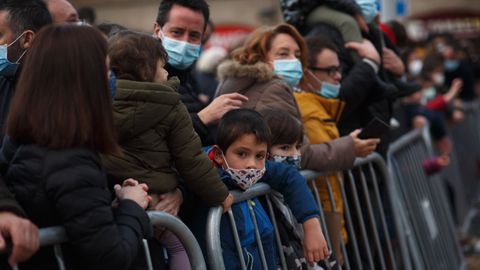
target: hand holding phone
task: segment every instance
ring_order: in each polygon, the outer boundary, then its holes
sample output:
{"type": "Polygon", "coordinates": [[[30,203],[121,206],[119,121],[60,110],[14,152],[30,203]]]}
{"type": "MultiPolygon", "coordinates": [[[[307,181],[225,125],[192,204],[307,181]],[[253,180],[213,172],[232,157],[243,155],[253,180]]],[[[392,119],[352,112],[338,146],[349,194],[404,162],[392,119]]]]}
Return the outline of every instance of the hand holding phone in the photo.
{"type": "Polygon", "coordinates": [[[374,117],[368,124],[365,128],[364,127],[358,136],[358,138],[362,139],[379,138],[389,131],[390,130],[390,126],[383,121],[377,117],[374,117]]]}

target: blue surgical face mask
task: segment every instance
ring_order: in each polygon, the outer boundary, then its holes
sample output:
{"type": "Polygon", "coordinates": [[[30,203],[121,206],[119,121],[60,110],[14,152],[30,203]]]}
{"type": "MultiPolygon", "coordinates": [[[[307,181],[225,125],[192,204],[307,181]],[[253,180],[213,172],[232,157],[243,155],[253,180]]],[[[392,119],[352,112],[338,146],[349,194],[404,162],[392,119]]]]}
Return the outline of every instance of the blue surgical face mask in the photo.
{"type": "Polygon", "coordinates": [[[460,64],[460,61],[458,60],[445,60],[444,62],[444,66],[445,70],[451,72],[457,70],[460,64]]]}
{"type": "Polygon", "coordinates": [[[321,83],[321,88],[315,92],[317,93],[317,94],[325,98],[331,99],[335,99],[338,98],[340,90],[341,85],[339,84],[335,85],[324,81],[322,82],[321,83]]]}
{"type": "Polygon", "coordinates": [[[116,92],[116,76],[112,69],[109,72],[109,76],[108,81],[109,89],[112,100],[116,99],[115,98],[116,92]]]}
{"type": "Polygon", "coordinates": [[[374,19],[378,12],[377,10],[376,1],[374,0],[356,0],[357,3],[360,7],[362,11],[363,16],[365,20],[368,24],[372,23],[374,19]]]}
{"type": "Polygon", "coordinates": [[[282,60],[273,60],[274,70],[275,75],[279,75],[284,82],[291,87],[294,87],[298,85],[303,75],[302,64],[298,59],[286,59],[282,60]]]}
{"type": "Polygon", "coordinates": [[[168,63],[175,68],[182,70],[189,68],[198,58],[200,54],[200,49],[201,49],[200,45],[188,43],[189,42],[180,41],[167,37],[162,34],[162,43],[168,55],[168,63]]]}
{"type": "Polygon", "coordinates": [[[9,44],[6,44],[0,45],[0,75],[3,76],[14,76],[18,68],[19,64],[20,61],[25,54],[27,50],[24,51],[20,56],[14,63],[9,60],[8,57],[8,47],[9,47],[16,42],[22,37],[24,33],[21,34],[21,35],[17,37],[14,41],[9,44]]]}
{"type": "Polygon", "coordinates": [[[314,92],[322,97],[331,99],[335,99],[339,97],[340,87],[341,89],[341,84],[333,84],[323,81],[322,81],[312,73],[309,70],[309,72],[314,79],[321,85],[320,89],[314,91],[314,92]]]}

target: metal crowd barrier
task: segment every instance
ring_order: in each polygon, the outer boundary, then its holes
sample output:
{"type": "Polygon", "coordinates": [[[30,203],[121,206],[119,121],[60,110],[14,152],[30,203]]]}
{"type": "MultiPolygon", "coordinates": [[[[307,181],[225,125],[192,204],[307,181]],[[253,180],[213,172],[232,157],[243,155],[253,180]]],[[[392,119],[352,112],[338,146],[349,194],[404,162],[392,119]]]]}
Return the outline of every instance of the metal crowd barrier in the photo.
{"type": "Polygon", "coordinates": [[[457,209],[457,219],[459,224],[463,226],[464,233],[469,234],[478,234],[480,229],[470,226],[474,223],[472,221],[480,216],[480,211],[478,207],[480,196],[480,105],[480,101],[478,101],[464,103],[464,121],[453,126],[450,131],[450,134],[454,144],[454,151],[458,166],[457,173],[461,176],[452,180],[462,185],[462,193],[460,198],[455,198],[457,205],[461,205],[457,209]]]}
{"type": "Polygon", "coordinates": [[[433,157],[428,127],[410,132],[391,144],[388,155],[389,167],[392,177],[391,194],[396,194],[394,198],[396,206],[393,214],[401,219],[399,223],[404,234],[400,239],[406,239],[411,264],[408,269],[464,269],[465,265],[461,251],[457,240],[451,212],[444,189],[444,184],[438,175],[426,176],[422,165],[423,161],[433,157]]]}
{"type": "MultiPolygon", "coordinates": [[[[389,228],[396,227],[395,224],[389,224],[386,215],[390,209],[391,202],[387,200],[391,196],[381,197],[384,192],[384,186],[389,184],[388,172],[384,162],[380,155],[374,153],[368,157],[363,159],[357,159],[353,169],[345,171],[337,176],[341,189],[344,208],[345,225],[347,229],[349,239],[347,245],[343,238],[341,244],[345,260],[344,269],[400,269],[402,258],[402,254],[395,254],[389,228]]],[[[330,204],[334,206],[331,184],[327,178],[326,178],[330,204]]],[[[314,193],[318,200],[318,192],[314,193]]],[[[405,250],[404,246],[400,250],[405,250]]]]}
{"type": "MultiPolygon", "coordinates": [[[[208,261],[210,269],[216,270],[225,269],[221,246],[220,229],[221,218],[223,214],[223,208],[220,206],[210,208],[207,220],[206,242],[208,261]]],[[[245,192],[232,191],[231,193],[234,197],[234,203],[245,201],[261,196],[266,195],[271,191],[270,186],[264,183],[257,183],[245,192]]],[[[237,251],[239,255],[239,263],[242,270],[247,269],[242,250],[237,228],[232,210],[227,211],[234,238],[237,251]]],[[[264,269],[268,269],[267,267],[266,260],[255,216],[249,203],[249,213],[251,216],[254,223],[255,231],[255,236],[261,258],[262,265],[264,269]]],[[[277,226],[275,220],[271,218],[275,233],[277,252],[278,254],[280,250],[278,238],[279,236],[277,226]]],[[[268,196],[266,198],[268,202],[268,212],[271,217],[273,216],[273,211],[270,199],[268,196]]]]}
{"type": "MultiPolygon", "coordinates": [[[[393,247],[385,214],[385,208],[379,187],[379,180],[388,185],[388,173],[383,159],[376,153],[364,159],[358,159],[353,169],[345,172],[345,178],[340,175],[339,179],[344,203],[344,211],[349,239],[347,245],[342,238],[341,245],[345,260],[344,269],[400,269],[401,261],[404,256],[394,254],[393,247]],[[343,186],[345,181],[349,188],[348,197],[343,186]]],[[[221,270],[225,269],[221,246],[220,231],[220,224],[223,211],[222,207],[211,207],[207,221],[207,233],[206,238],[208,262],[211,270],[221,270]]],[[[273,212],[269,195],[271,189],[267,184],[259,183],[244,192],[233,192],[235,203],[248,200],[265,195],[267,203],[267,211],[272,218],[273,212]]],[[[239,256],[239,264],[241,269],[246,269],[246,264],[243,257],[241,245],[232,211],[226,212],[234,235],[235,245],[239,256]]],[[[277,254],[281,269],[287,269],[281,248],[277,225],[275,219],[271,218],[275,233],[277,254]]],[[[255,225],[257,243],[259,247],[263,270],[267,268],[258,229],[255,225]]],[[[311,171],[301,171],[302,175],[311,182],[317,177],[327,175],[311,171]]],[[[323,218],[322,208],[320,207],[321,213],[320,222],[329,247],[331,251],[331,240],[328,236],[327,227],[323,218]]],[[[335,213],[335,205],[331,185],[327,179],[327,186],[332,209],[335,213]]],[[[320,197],[314,184],[313,187],[314,196],[320,206],[320,197]]],[[[406,245],[403,245],[402,252],[406,252],[406,245]]]]}
{"type": "MultiPolygon", "coordinates": [[[[192,269],[199,270],[207,270],[202,252],[198,243],[191,232],[184,223],[177,218],[167,213],[158,211],[147,211],[150,221],[153,226],[158,226],[163,227],[175,234],[183,245],[187,253],[192,269]]],[[[40,229],[40,247],[54,246],[54,252],[57,263],[60,270],[66,270],[61,245],[68,242],[67,236],[63,227],[50,227],[46,228],[40,229]]],[[[144,238],[143,243],[147,265],[147,269],[152,270],[153,269],[150,251],[147,240],[144,238]]],[[[20,269],[17,267],[12,268],[15,270],[20,269]]]]}
{"type": "Polygon", "coordinates": [[[455,125],[451,130],[451,134],[455,145],[455,149],[459,161],[460,173],[462,177],[463,184],[465,188],[467,201],[471,204],[475,203],[480,197],[480,146],[480,104],[477,100],[476,102],[464,103],[464,121],[455,125]]]}

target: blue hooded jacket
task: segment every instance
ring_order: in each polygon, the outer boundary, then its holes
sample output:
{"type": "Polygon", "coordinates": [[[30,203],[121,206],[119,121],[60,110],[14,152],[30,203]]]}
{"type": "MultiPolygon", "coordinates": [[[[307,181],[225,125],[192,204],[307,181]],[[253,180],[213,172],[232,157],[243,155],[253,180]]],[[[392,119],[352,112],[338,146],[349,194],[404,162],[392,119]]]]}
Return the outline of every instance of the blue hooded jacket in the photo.
{"type": "MultiPolygon", "coordinates": [[[[269,218],[257,198],[244,202],[236,203],[232,206],[232,210],[235,220],[245,259],[248,269],[262,269],[260,255],[255,238],[253,223],[249,213],[249,202],[254,211],[268,264],[268,269],[276,269],[275,242],[273,228],[269,218]]],[[[319,217],[319,210],[311,193],[308,188],[305,178],[301,175],[295,167],[288,165],[270,161],[266,161],[266,170],[265,175],[258,181],[268,184],[273,189],[281,193],[284,197],[286,202],[291,209],[298,222],[302,223],[311,218],[319,217]]],[[[221,220],[220,233],[222,245],[223,256],[226,269],[240,269],[240,265],[234,242],[233,234],[231,230],[228,215],[223,215],[221,220]]],[[[205,242],[206,222],[208,211],[208,205],[199,206],[192,219],[194,221],[191,228],[204,252],[206,256],[205,242]]],[[[219,176],[223,180],[230,190],[240,190],[231,179],[230,175],[222,169],[218,169],[219,176]]]]}

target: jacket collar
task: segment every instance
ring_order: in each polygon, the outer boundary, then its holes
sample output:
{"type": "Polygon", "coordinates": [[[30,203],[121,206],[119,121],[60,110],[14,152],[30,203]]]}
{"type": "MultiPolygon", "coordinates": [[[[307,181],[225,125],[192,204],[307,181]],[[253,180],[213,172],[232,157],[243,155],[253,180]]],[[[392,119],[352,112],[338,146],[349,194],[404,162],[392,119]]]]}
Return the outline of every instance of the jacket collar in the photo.
{"type": "Polygon", "coordinates": [[[266,83],[273,80],[279,80],[269,65],[263,62],[258,62],[252,65],[241,65],[238,61],[228,60],[219,65],[218,69],[218,73],[220,84],[218,89],[221,89],[221,92],[225,94],[227,93],[236,92],[244,94],[244,91],[249,89],[259,83],[266,83]]]}
{"type": "Polygon", "coordinates": [[[184,70],[181,70],[174,67],[167,63],[165,66],[166,71],[167,69],[168,74],[168,78],[170,79],[173,77],[178,77],[179,80],[182,85],[190,81],[192,67],[195,66],[195,63],[190,67],[184,70]]]}
{"type": "Polygon", "coordinates": [[[266,63],[260,61],[252,65],[243,65],[239,62],[234,60],[227,60],[218,66],[218,72],[219,78],[222,82],[226,77],[237,77],[253,79],[259,82],[265,82],[270,80],[274,78],[275,76],[271,67],[266,63]]]}

